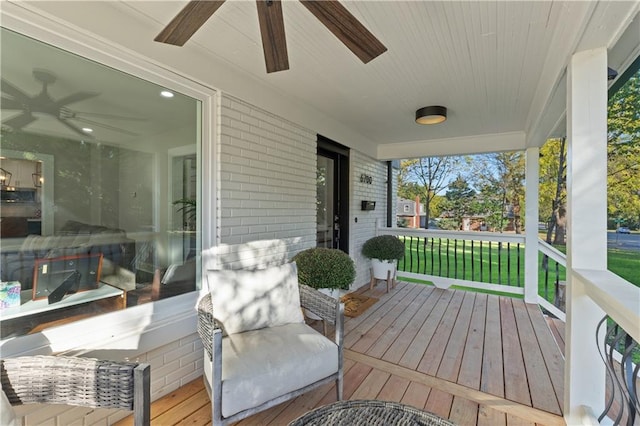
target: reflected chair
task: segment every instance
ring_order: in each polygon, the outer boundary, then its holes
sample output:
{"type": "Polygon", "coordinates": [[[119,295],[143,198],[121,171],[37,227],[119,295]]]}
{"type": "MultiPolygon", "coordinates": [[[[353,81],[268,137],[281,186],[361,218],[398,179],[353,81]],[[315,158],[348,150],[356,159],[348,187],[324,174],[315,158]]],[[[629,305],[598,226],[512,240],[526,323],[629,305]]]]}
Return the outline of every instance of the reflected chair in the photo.
{"type": "MultiPolygon", "coordinates": [[[[61,404],[97,408],[116,408],[134,412],[134,425],[145,426],[150,424],[150,365],[141,363],[108,361],[89,358],[54,356],[25,356],[0,360],[2,392],[2,402],[8,402],[11,406],[34,403],[49,404],[61,404]]],[[[4,417],[12,407],[1,406],[4,417]]],[[[3,422],[11,423],[3,417],[3,422]]]]}

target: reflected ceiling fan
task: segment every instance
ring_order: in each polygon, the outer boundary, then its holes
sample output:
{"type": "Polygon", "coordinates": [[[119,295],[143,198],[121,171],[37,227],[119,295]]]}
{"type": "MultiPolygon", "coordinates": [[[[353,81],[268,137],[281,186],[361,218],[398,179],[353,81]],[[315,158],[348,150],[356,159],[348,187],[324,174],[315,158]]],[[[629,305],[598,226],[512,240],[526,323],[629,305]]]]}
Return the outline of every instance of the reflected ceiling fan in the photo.
{"type": "MultiPolygon", "coordinates": [[[[299,1],[365,64],[385,52],[387,48],[370,32],[337,0],[301,0],[299,1]]],[[[288,59],[281,0],[256,0],[262,42],[266,65],[267,73],[275,72],[289,69],[288,59]]],[[[184,45],[201,26],[215,13],[226,0],[191,0],[158,35],[154,40],[160,42],[180,46],[184,45]]]]}
{"type": "Polygon", "coordinates": [[[19,115],[2,121],[2,126],[8,126],[15,130],[20,130],[38,119],[34,113],[46,114],[52,116],[63,125],[86,138],[91,138],[92,136],[68,120],[86,123],[133,136],[137,134],[113,126],[95,121],[86,117],[126,120],[141,120],[137,118],[95,113],[83,112],[71,110],[68,105],[98,96],[101,93],[80,91],[56,100],[54,100],[48,92],[48,86],[56,81],[56,76],[51,71],[40,69],[33,69],[33,77],[44,85],[39,94],[32,97],[3,78],[0,86],[2,93],[0,107],[4,110],[15,110],[22,111],[19,115]]]}

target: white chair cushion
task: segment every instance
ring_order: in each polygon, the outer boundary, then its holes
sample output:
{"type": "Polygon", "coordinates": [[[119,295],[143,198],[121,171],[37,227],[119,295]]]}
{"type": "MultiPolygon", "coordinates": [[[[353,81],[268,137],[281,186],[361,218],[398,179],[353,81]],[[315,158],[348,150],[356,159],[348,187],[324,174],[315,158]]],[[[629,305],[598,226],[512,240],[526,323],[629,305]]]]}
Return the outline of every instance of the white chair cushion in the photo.
{"type": "Polygon", "coordinates": [[[300,305],[297,271],[295,262],[260,270],[249,271],[245,270],[214,270],[208,271],[207,279],[210,291],[215,319],[220,322],[227,334],[233,334],[268,327],[272,327],[292,323],[300,323],[304,321],[300,305]]]}
{"type": "MultiPolygon", "coordinates": [[[[222,416],[228,417],[246,409],[252,408],[330,376],[338,371],[338,348],[336,344],[304,323],[297,323],[277,327],[260,329],[223,337],[222,385],[222,416]]],[[[206,355],[204,369],[207,380],[211,384],[211,362],[206,355]]]]}
{"type": "Polygon", "coordinates": [[[0,390],[0,425],[5,426],[17,426],[18,424],[16,418],[15,413],[4,391],[0,390]]]}

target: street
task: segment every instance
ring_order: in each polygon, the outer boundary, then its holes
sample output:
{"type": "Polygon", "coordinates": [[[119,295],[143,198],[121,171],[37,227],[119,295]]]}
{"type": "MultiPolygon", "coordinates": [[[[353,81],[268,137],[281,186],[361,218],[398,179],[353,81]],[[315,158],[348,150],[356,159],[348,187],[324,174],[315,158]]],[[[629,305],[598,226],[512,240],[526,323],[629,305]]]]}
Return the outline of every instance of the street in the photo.
{"type": "Polygon", "coordinates": [[[626,250],[634,250],[640,252],[640,234],[636,233],[628,234],[621,234],[613,232],[608,232],[608,248],[614,248],[626,250]]]}

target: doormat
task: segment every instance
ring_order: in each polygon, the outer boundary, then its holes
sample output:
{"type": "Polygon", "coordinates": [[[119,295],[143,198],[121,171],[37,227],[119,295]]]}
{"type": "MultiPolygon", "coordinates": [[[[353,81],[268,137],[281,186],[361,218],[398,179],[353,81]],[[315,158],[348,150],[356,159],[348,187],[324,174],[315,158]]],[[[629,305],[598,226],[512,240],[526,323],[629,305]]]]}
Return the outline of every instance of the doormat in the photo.
{"type": "Polygon", "coordinates": [[[349,293],[341,297],[341,301],[345,304],[345,310],[344,314],[348,317],[354,318],[360,315],[379,300],[377,298],[369,297],[359,294],[353,293],[349,293]]]}

